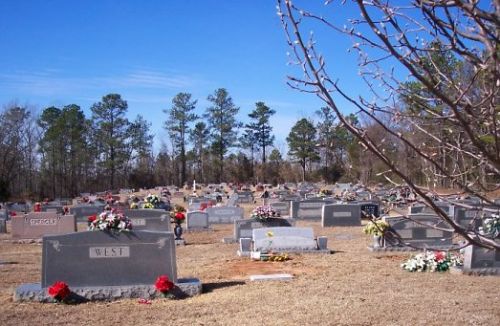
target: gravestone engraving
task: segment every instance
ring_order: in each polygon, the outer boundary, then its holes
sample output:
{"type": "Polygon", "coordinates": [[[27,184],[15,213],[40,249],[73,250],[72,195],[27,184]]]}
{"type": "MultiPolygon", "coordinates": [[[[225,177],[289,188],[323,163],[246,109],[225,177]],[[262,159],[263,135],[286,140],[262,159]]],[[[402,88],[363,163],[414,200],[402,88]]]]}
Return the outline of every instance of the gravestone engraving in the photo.
{"type": "Polygon", "coordinates": [[[177,279],[174,234],[170,232],[141,231],[114,233],[99,231],[87,231],[73,234],[50,236],[43,237],[42,262],[42,288],[46,288],[57,281],[63,281],[72,287],[122,286],[126,285],[153,284],[157,277],[161,275],[167,275],[174,283],[177,279]]]}
{"type": "Polygon", "coordinates": [[[239,192],[235,193],[238,195],[238,202],[241,203],[253,203],[254,199],[253,193],[250,191],[241,191],[243,192],[239,192]]]}
{"type": "Polygon", "coordinates": [[[14,216],[11,223],[12,231],[12,238],[17,239],[34,239],[39,238],[45,235],[56,234],[64,234],[74,232],[77,230],[75,217],[71,215],[61,215],[54,212],[31,212],[23,216],[14,216]]]}
{"type": "Polygon", "coordinates": [[[210,225],[211,224],[232,224],[236,220],[242,219],[244,214],[244,209],[240,207],[226,207],[220,206],[222,207],[210,207],[205,210],[208,215],[210,225]]]}
{"type": "Polygon", "coordinates": [[[356,201],[355,203],[360,205],[362,213],[367,217],[380,217],[380,206],[379,202],[375,201],[356,201]]]}
{"type": "Polygon", "coordinates": [[[89,216],[96,215],[100,214],[104,209],[104,205],[78,205],[71,208],[70,209],[70,214],[74,215],[77,220],[86,220],[89,216]]]}
{"type": "Polygon", "coordinates": [[[197,211],[193,211],[195,212],[188,212],[186,215],[186,228],[188,231],[203,230],[208,230],[209,228],[209,215],[205,212],[197,211]]]}
{"type": "Polygon", "coordinates": [[[321,222],[322,227],[339,226],[361,226],[361,206],[357,204],[335,204],[333,205],[324,205],[322,209],[322,215],[321,222]]]}

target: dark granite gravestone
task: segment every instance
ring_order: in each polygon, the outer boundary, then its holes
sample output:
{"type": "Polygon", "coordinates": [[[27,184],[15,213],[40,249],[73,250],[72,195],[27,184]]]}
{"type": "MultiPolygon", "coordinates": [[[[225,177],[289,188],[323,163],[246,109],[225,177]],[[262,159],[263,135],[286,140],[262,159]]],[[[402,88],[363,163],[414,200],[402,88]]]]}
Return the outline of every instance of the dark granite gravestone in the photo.
{"type": "Polygon", "coordinates": [[[471,245],[465,248],[464,256],[464,260],[463,271],[467,273],[487,274],[500,275],[500,250],[494,250],[483,248],[475,245],[471,245]]]}
{"type": "Polygon", "coordinates": [[[499,214],[498,208],[495,212],[495,207],[491,206],[488,210],[485,210],[477,208],[469,209],[464,207],[460,207],[456,206],[454,210],[455,215],[454,218],[455,222],[468,230],[474,231],[473,230],[477,231],[482,224],[483,217],[484,218],[490,217],[494,214],[499,214]]]}
{"type": "Polygon", "coordinates": [[[42,288],[46,288],[57,281],[63,281],[70,287],[92,287],[107,286],[146,285],[153,284],[158,276],[167,275],[174,283],[177,279],[174,234],[170,232],[140,231],[115,233],[99,231],[88,231],[72,234],[43,237],[42,262],[42,288]]]}
{"type": "Polygon", "coordinates": [[[268,218],[267,220],[263,221],[258,220],[254,219],[246,219],[238,220],[234,221],[234,240],[239,241],[240,238],[251,238],[253,229],[259,228],[270,227],[290,227],[295,225],[295,220],[290,219],[276,218],[268,218]]]}
{"type": "Polygon", "coordinates": [[[77,205],[71,208],[70,209],[70,213],[75,216],[76,220],[87,220],[89,216],[96,215],[102,213],[104,209],[104,205],[87,205],[83,204],[81,205],[77,205]]]}
{"type": "Polygon", "coordinates": [[[197,211],[193,211],[195,212],[188,212],[186,215],[186,230],[189,231],[204,230],[208,230],[209,228],[209,215],[205,212],[197,211]]]}
{"type": "Polygon", "coordinates": [[[422,214],[412,214],[408,216],[416,221],[412,221],[404,217],[386,217],[385,220],[390,226],[392,231],[401,237],[402,243],[390,241],[385,241],[385,246],[404,246],[405,244],[421,248],[430,247],[435,247],[452,246],[452,240],[453,232],[440,230],[433,228],[434,227],[445,229],[449,229],[451,227],[436,215],[422,214]]]}
{"type": "MultiPolygon", "coordinates": [[[[424,204],[415,204],[409,207],[409,214],[436,214],[434,210],[430,207],[424,204]]],[[[449,217],[453,217],[454,215],[454,206],[449,203],[445,202],[435,202],[435,205],[444,211],[449,217]]]]}
{"type": "Polygon", "coordinates": [[[254,199],[253,193],[250,191],[241,191],[243,192],[239,192],[235,193],[238,195],[238,202],[241,203],[253,203],[254,199]]]}
{"type": "Polygon", "coordinates": [[[321,219],[322,209],[324,205],[334,204],[334,202],[330,200],[315,199],[306,200],[297,202],[294,201],[290,202],[290,218],[303,219],[317,219],[317,220],[321,219]]]}
{"type": "Polygon", "coordinates": [[[288,216],[290,212],[290,201],[274,201],[276,202],[271,202],[270,205],[275,211],[279,212],[281,216],[288,216]]]}
{"type": "Polygon", "coordinates": [[[12,238],[17,239],[33,239],[40,238],[45,235],[72,233],[77,231],[75,217],[71,215],[61,215],[54,212],[31,212],[23,216],[14,216],[11,223],[12,231],[12,238]]]}
{"type": "Polygon", "coordinates": [[[239,207],[228,207],[221,206],[217,207],[210,207],[205,210],[208,215],[209,223],[212,224],[232,224],[236,220],[242,219],[244,214],[243,208],[239,207]]]}
{"type": "Polygon", "coordinates": [[[361,206],[357,204],[335,204],[333,205],[324,205],[322,208],[322,212],[321,223],[322,227],[339,226],[361,226],[361,206]]]}
{"type": "Polygon", "coordinates": [[[355,203],[360,205],[362,213],[364,213],[365,216],[370,217],[374,216],[376,217],[380,217],[380,203],[377,201],[356,201],[355,203]]]}
{"type": "Polygon", "coordinates": [[[49,204],[42,204],[41,208],[42,212],[55,212],[59,214],[62,214],[63,212],[63,206],[56,203],[53,203],[49,204]]]}
{"type": "Polygon", "coordinates": [[[132,228],[134,231],[139,230],[164,231],[171,231],[171,226],[170,215],[168,211],[157,209],[133,209],[129,210],[125,210],[124,215],[131,220],[132,224],[132,228]]]}

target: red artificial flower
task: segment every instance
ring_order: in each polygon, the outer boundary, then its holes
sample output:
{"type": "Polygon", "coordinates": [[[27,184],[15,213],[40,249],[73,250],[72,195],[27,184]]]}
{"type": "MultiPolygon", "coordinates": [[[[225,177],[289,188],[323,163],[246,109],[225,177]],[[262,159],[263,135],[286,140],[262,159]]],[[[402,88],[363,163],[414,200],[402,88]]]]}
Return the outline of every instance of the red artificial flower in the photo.
{"type": "Polygon", "coordinates": [[[176,219],[181,220],[185,219],[185,214],[181,212],[177,212],[175,215],[175,217],[176,219]]]}
{"type": "Polygon", "coordinates": [[[17,216],[17,213],[14,211],[10,211],[9,214],[11,217],[16,216],[17,216]]]}
{"type": "Polygon", "coordinates": [[[162,275],[158,277],[155,283],[155,286],[157,290],[163,293],[165,293],[169,291],[174,288],[174,283],[169,280],[168,276],[164,275],[162,275]]]}
{"type": "Polygon", "coordinates": [[[434,253],[436,261],[440,261],[445,259],[445,253],[443,252],[435,252],[435,255],[434,253]]]}
{"type": "Polygon", "coordinates": [[[94,222],[97,218],[97,217],[96,215],[92,215],[88,217],[88,222],[90,223],[94,222]]]}
{"type": "Polygon", "coordinates": [[[61,281],[56,281],[48,290],[49,295],[57,300],[61,301],[65,299],[69,296],[70,292],[70,290],[67,284],[61,281]]]}

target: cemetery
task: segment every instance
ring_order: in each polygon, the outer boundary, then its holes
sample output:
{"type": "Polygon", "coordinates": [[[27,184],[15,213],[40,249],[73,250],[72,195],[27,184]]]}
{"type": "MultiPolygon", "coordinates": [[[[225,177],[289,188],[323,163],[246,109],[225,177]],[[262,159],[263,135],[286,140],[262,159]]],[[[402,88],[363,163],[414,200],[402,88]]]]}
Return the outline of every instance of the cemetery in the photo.
{"type": "Polygon", "coordinates": [[[6,49],[0,52],[0,266],[0,325],[242,325],[500,325],[500,0],[406,1],[337,1],[285,0],[263,1],[37,1],[0,1],[0,38],[6,49]]]}
{"type": "MultiPolygon", "coordinates": [[[[359,310],[373,315],[373,305],[359,304],[371,299],[370,293],[363,295],[366,282],[370,282],[370,291],[389,293],[391,299],[381,306],[429,295],[436,297],[433,303],[420,302],[407,320],[420,320],[418,314],[438,305],[448,306],[449,302],[457,302],[464,314],[470,311],[486,297],[496,298],[500,272],[500,256],[493,251],[468,245],[462,252],[463,266],[449,267],[449,272],[438,275],[431,273],[407,273],[417,266],[410,260],[406,261],[414,250],[429,248],[457,254],[459,241],[445,230],[448,226],[425,209],[408,215],[411,220],[401,216],[383,215],[379,226],[393,231],[394,235],[386,234],[384,239],[362,234],[370,222],[363,218],[362,205],[371,204],[369,210],[374,218],[384,208],[366,201],[363,195],[359,200],[335,203],[311,198],[296,202],[306,216],[280,216],[280,210],[253,203],[238,203],[234,206],[225,206],[227,199],[220,205],[201,210],[187,211],[178,224],[171,224],[171,217],[182,211],[183,199],[172,197],[173,212],[157,209],[124,209],[122,213],[108,213],[109,216],[126,216],[125,221],[132,224],[131,232],[90,231],[83,216],[59,215],[57,211],[32,213],[5,220],[6,233],[0,233],[2,251],[0,266],[3,275],[0,296],[11,312],[17,311],[21,302],[25,305],[23,311],[38,321],[50,320],[50,315],[36,316],[36,305],[43,304],[46,311],[64,311],[64,306],[50,294],[61,280],[69,288],[65,303],[75,305],[76,314],[83,314],[86,308],[82,303],[99,307],[106,302],[118,302],[111,308],[117,312],[127,308],[132,319],[141,317],[145,308],[162,318],[161,308],[178,309],[184,305],[200,307],[207,315],[200,318],[216,318],[216,312],[209,312],[209,307],[232,300],[236,304],[244,304],[259,296],[261,291],[269,292],[265,301],[279,311],[278,319],[285,323],[290,313],[272,303],[299,295],[332,296],[333,303],[347,300],[359,310]],[[438,290],[447,287],[459,288],[472,280],[475,287],[468,287],[468,295],[438,290]],[[157,284],[162,276],[167,279],[168,295],[163,294],[157,284]],[[179,246],[174,231],[179,225],[184,229],[181,237],[185,245],[179,246]],[[20,242],[15,240],[26,237],[39,238],[42,242],[20,242]],[[321,211],[319,220],[308,215],[312,209],[321,211]],[[277,298],[285,290],[287,296],[277,298]]],[[[317,313],[339,313],[347,308],[341,305],[325,310],[306,301],[300,304],[317,313]]],[[[384,320],[397,317],[397,313],[389,310],[375,317],[384,320]]],[[[250,309],[237,313],[238,318],[252,318],[250,309]]],[[[459,214],[462,218],[475,212],[471,209],[459,214]]],[[[230,323],[235,317],[224,315],[224,323],[230,323]]],[[[99,212],[93,222],[99,230],[99,212]]],[[[361,315],[356,320],[370,322],[361,315]]],[[[78,213],[78,205],[69,211],[78,213]]],[[[496,311],[492,309],[490,318],[494,318],[496,311]]],[[[443,259],[437,254],[429,258],[443,259]]],[[[197,316],[188,314],[193,322],[197,316]]],[[[123,199],[128,200],[130,192],[123,199]]]]}

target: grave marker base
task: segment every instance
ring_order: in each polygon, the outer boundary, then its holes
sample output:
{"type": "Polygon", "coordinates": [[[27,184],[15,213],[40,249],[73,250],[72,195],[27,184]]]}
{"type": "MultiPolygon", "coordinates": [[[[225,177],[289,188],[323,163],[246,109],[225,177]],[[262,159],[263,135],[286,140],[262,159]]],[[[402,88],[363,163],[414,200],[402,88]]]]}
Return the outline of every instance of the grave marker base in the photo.
{"type": "MultiPolygon", "coordinates": [[[[89,301],[109,301],[133,298],[140,298],[149,299],[162,298],[163,294],[156,290],[154,285],[133,285],[130,286],[94,287],[70,287],[71,293],[67,301],[77,303],[89,301]]],[[[28,302],[28,301],[45,303],[57,301],[48,295],[47,289],[43,289],[40,283],[21,284],[15,291],[13,298],[15,302],[28,302]]],[[[179,279],[174,289],[170,291],[176,298],[182,298],[195,296],[202,293],[202,284],[200,280],[193,278],[186,278],[184,279],[179,279]]]]}
{"type": "MultiPolygon", "coordinates": [[[[367,248],[372,252],[409,252],[422,251],[429,250],[429,248],[426,248],[422,246],[421,248],[416,248],[405,246],[395,246],[379,247],[375,247],[371,245],[367,248]]],[[[432,245],[432,249],[435,249],[441,251],[458,250],[462,247],[456,243],[455,245],[433,246],[432,245]]],[[[412,245],[418,246],[418,244],[414,244],[412,245]]]]}

